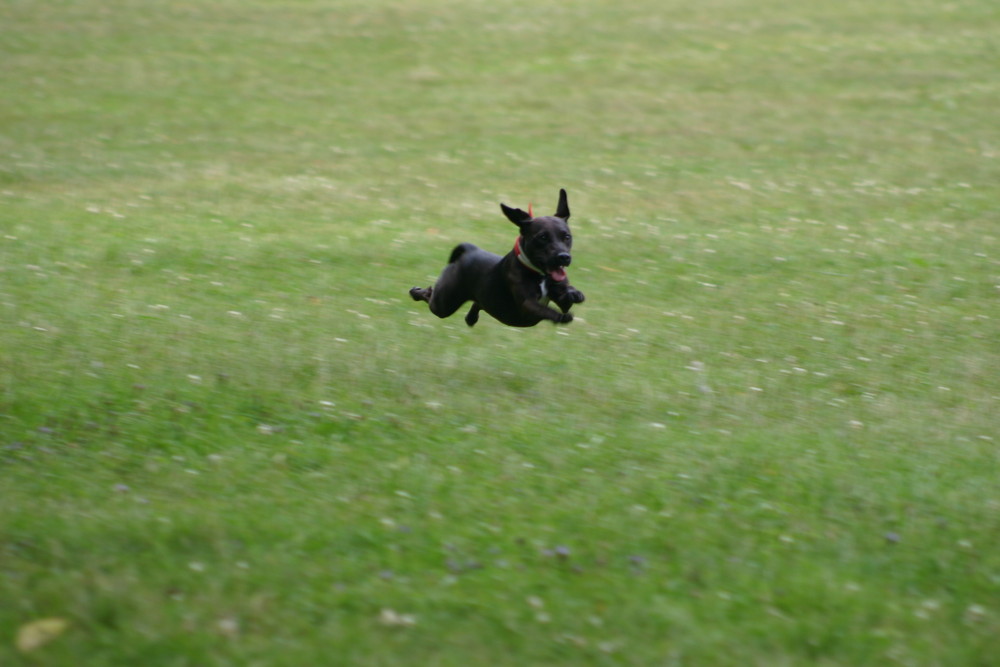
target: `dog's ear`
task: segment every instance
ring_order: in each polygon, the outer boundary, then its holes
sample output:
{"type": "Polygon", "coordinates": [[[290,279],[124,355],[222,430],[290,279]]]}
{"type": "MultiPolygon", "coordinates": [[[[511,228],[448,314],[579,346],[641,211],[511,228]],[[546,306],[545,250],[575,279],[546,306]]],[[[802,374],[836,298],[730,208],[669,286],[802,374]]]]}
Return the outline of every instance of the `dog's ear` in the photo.
{"type": "Polygon", "coordinates": [[[503,212],[510,221],[519,226],[532,219],[531,215],[521,209],[509,207],[502,203],[500,205],[503,212]]]}
{"type": "Polygon", "coordinates": [[[555,216],[564,220],[568,220],[570,216],[570,212],[568,204],[567,194],[565,189],[561,189],[560,192],[559,200],[555,216]]]}

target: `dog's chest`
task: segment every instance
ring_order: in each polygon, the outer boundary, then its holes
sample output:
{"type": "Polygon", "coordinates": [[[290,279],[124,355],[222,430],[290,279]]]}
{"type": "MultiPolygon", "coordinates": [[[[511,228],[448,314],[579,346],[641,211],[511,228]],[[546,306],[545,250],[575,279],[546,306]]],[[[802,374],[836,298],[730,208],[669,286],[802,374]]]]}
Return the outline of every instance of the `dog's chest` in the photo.
{"type": "Polygon", "coordinates": [[[547,305],[550,301],[550,297],[548,295],[548,290],[546,281],[543,277],[539,284],[540,295],[537,301],[543,305],[547,305]]]}

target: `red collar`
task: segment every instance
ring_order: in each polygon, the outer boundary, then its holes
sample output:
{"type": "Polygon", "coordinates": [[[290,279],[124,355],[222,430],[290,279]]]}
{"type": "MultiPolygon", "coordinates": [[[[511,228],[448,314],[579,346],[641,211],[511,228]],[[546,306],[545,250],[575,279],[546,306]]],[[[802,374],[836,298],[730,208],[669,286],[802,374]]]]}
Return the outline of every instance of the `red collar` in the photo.
{"type": "Polygon", "coordinates": [[[523,266],[536,273],[544,276],[545,274],[542,270],[535,266],[521,249],[521,237],[519,236],[515,242],[513,251],[516,257],[523,266]]]}

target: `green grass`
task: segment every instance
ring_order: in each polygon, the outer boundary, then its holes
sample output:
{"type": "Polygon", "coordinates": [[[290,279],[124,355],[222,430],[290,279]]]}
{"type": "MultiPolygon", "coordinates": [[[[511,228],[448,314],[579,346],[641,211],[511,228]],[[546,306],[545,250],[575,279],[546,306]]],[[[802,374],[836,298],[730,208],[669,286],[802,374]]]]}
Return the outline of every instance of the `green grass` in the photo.
{"type": "Polygon", "coordinates": [[[989,665],[1000,650],[1000,310],[1000,82],[996,70],[1000,8],[988,0],[803,3],[784,0],[549,4],[516,0],[356,2],[0,1],[0,600],[0,663],[7,665],[661,665],[989,665]],[[439,321],[405,294],[410,285],[430,285],[454,243],[467,240],[503,253],[515,237],[497,202],[553,211],[559,187],[568,188],[576,242],[571,279],[588,297],[570,326],[511,330],[486,317],[470,331],[459,317],[439,321]],[[35,650],[17,650],[17,631],[45,617],[69,621],[63,634],[35,650]]]}

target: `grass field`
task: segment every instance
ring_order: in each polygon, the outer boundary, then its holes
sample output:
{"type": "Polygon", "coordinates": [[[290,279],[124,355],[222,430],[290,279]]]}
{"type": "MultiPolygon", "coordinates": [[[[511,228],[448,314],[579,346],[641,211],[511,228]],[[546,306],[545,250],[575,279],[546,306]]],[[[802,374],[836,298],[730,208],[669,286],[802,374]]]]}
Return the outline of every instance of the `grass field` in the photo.
{"type": "Polygon", "coordinates": [[[519,0],[201,0],[0,0],[0,665],[991,665],[1000,651],[1000,76],[1000,5],[990,0],[813,3],[749,0],[542,3],[519,0]],[[571,279],[588,297],[569,326],[511,330],[484,316],[476,327],[433,317],[406,290],[431,283],[457,241],[506,253],[516,236],[497,203],[553,211],[560,186],[568,189],[576,240],[571,279]]]}

